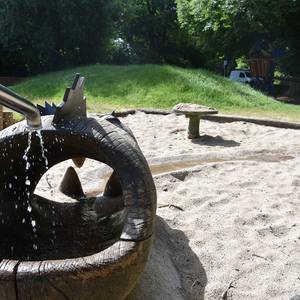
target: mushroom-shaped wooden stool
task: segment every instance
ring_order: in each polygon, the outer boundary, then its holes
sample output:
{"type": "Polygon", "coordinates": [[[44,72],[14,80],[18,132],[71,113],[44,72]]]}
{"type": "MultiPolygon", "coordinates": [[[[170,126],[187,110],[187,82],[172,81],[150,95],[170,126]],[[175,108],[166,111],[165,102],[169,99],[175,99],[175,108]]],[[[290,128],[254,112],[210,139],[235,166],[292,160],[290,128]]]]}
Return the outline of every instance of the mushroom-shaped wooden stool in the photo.
{"type": "Polygon", "coordinates": [[[199,131],[200,121],[201,117],[206,116],[212,114],[217,114],[218,112],[216,109],[208,107],[195,104],[187,103],[179,103],[181,104],[177,104],[173,109],[173,112],[177,114],[182,114],[186,116],[186,118],[189,118],[188,133],[188,138],[191,139],[199,138],[200,136],[199,131]]]}

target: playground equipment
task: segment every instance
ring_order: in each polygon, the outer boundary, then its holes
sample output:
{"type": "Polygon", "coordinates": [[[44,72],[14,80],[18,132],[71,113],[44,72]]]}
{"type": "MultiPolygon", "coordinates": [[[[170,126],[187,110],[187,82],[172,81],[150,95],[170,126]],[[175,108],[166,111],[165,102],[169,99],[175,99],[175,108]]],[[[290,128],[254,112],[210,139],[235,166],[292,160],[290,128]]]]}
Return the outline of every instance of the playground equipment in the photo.
{"type": "MultiPolygon", "coordinates": [[[[35,300],[52,299],[88,300],[99,299],[124,299],[132,290],[144,269],[151,245],[156,209],[156,192],[149,167],[131,131],[112,115],[104,115],[98,120],[87,117],[86,102],[83,94],[84,78],[77,74],[72,87],[66,90],[63,103],[50,109],[42,108],[42,114],[51,114],[40,117],[39,109],[25,99],[1,86],[0,103],[24,115],[27,120],[0,131],[0,300],[17,300],[28,299],[35,300]],[[92,218],[82,217],[81,210],[88,205],[95,206],[93,199],[81,199],[74,204],[60,204],[35,196],[34,191],[43,174],[54,165],[72,158],[77,166],[82,166],[86,157],[109,165],[113,170],[102,196],[98,200],[119,208],[112,215],[101,212],[101,219],[93,210],[92,218]]],[[[67,180],[75,176],[65,176],[63,185],[69,187],[67,180]]]]}
{"type": "Polygon", "coordinates": [[[214,114],[218,114],[218,112],[216,109],[208,107],[190,103],[179,103],[173,107],[173,112],[179,115],[181,114],[186,116],[185,117],[189,119],[188,132],[188,138],[191,139],[199,138],[200,136],[199,130],[200,122],[201,117],[205,117],[214,114]]]}

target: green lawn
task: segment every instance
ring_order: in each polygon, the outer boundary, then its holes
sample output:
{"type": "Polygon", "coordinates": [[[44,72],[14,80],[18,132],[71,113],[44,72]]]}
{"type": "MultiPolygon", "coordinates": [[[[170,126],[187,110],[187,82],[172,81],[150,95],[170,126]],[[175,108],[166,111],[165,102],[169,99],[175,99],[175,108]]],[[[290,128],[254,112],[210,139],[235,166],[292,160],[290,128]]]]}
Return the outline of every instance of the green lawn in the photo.
{"type": "Polygon", "coordinates": [[[263,116],[284,119],[300,121],[300,106],[281,103],[256,91],[245,85],[236,83],[205,70],[185,69],[167,65],[162,66],[154,65],[142,65],[120,66],[102,65],[98,64],[91,66],[81,67],[37,76],[13,86],[14,90],[37,103],[47,100],[59,103],[63,96],[65,88],[70,85],[75,73],[80,73],[87,78],[85,93],[88,100],[89,111],[107,111],[115,109],[132,108],[170,108],[180,102],[191,102],[214,107],[223,113],[263,116]]]}

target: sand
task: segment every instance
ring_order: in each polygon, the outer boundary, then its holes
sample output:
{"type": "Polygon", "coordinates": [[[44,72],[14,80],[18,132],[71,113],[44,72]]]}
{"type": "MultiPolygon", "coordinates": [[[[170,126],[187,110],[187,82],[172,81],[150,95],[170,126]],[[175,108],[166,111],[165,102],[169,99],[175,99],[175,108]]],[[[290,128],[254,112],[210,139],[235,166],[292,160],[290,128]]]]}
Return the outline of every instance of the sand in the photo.
{"type": "MultiPolygon", "coordinates": [[[[154,300],[205,299],[209,300],[222,299],[288,299],[300,294],[300,174],[300,131],[288,129],[281,129],[240,122],[221,124],[202,120],[200,125],[201,139],[191,140],[186,139],[188,120],[181,116],[169,115],[163,116],[138,113],[121,119],[132,129],[153,171],[158,195],[158,204],[155,243],[145,272],[128,300],[154,300]],[[227,296],[223,293],[228,289],[227,296]]],[[[88,160],[82,169],[77,169],[85,191],[100,192],[103,188],[108,170],[101,164],[88,160]]],[[[57,179],[71,162],[67,161],[50,170],[47,179],[54,188],[58,184],[57,179]]],[[[39,185],[46,188],[47,184],[45,180],[39,185]]]]}

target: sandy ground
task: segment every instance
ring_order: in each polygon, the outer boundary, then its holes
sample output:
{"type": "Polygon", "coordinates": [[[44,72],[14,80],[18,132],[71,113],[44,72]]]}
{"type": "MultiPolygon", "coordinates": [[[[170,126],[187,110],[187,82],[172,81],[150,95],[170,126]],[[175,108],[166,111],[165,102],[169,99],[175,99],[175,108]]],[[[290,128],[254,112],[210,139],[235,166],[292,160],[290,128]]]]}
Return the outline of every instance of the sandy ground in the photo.
{"type": "MultiPolygon", "coordinates": [[[[132,300],[223,299],[288,299],[300,294],[300,173],[300,130],[280,129],[239,122],[221,124],[202,120],[200,126],[202,138],[190,141],[186,137],[187,120],[182,116],[169,115],[161,116],[138,113],[122,119],[133,131],[153,171],[158,194],[158,215],[155,241],[147,268],[136,288],[127,299],[132,300]],[[179,171],[188,167],[188,171],[179,171]],[[228,289],[227,296],[223,293],[228,289]]],[[[107,170],[99,162],[87,161],[84,167],[78,171],[86,191],[101,190],[107,170]]],[[[58,172],[62,174],[69,162],[65,162],[49,172],[48,180],[53,186],[57,185],[58,172]]],[[[48,184],[44,181],[40,183],[41,189],[48,184]]]]}

